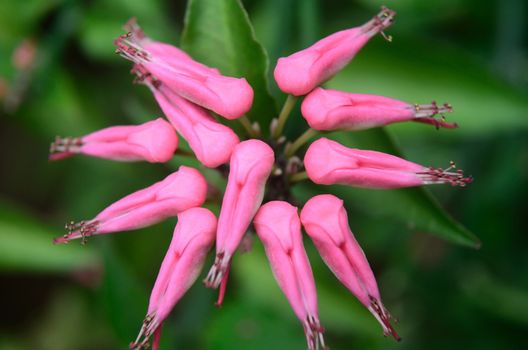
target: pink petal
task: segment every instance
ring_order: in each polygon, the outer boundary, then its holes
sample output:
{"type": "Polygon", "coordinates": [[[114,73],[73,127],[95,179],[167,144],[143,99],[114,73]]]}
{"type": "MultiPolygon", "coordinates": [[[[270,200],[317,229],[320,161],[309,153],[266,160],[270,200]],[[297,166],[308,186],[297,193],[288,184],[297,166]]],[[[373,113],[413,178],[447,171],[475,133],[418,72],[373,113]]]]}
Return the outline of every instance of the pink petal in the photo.
{"type": "Polygon", "coordinates": [[[427,169],[422,166],[391,155],[378,152],[348,148],[334,141],[325,138],[321,138],[311,144],[306,153],[304,159],[305,168],[310,179],[319,184],[345,184],[358,187],[387,189],[422,185],[424,183],[416,173],[427,169]]]}
{"type": "Polygon", "coordinates": [[[301,107],[302,114],[312,129],[320,130],[335,130],[339,129],[354,130],[360,130],[388,125],[393,123],[412,120],[432,124],[438,127],[454,128],[457,124],[451,124],[444,121],[435,119],[436,115],[453,111],[447,103],[439,107],[436,103],[415,105],[381,96],[349,93],[335,90],[327,90],[318,87],[306,96],[301,107]]]}
{"type": "Polygon", "coordinates": [[[272,149],[264,142],[257,140],[247,140],[236,146],[231,157],[228,181],[221,208],[218,225],[216,245],[216,260],[207,277],[205,282],[207,286],[217,288],[220,284],[229,265],[231,258],[243,237],[263,199],[265,185],[274,164],[274,154],[272,149]]]}
{"type": "Polygon", "coordinates": [[[76,154],[82,154],[107,159],[122,161],[136,161],[143,160],[154,163],[159,162],[166,162],[172,158],[178,146],[178,139],[174,129],[169,123],[159,117],[158,119],[140,125],[130,126],[116,126],[103,129],[80,138],[57,138],[50,148],[51,153],[50,160],[58,160],[76,154]]]}
{"type": "Polygon", "coordinates": [[[235,133],[228,127],[218,122],[205,110],[201,107],[190,102],[180,97],[164,86],[160,86],[160,90],[152,88],[156,99],[160,106],[166,116],[176,129],[189,144],[199,161],[203,163],[205,166],[213,168],[228,162],[234,147],[239,143],[239,139],[235,133]]]}
{"type": "Polygon", "coordinates": [[[144,67],[156,78],[180,96],[198,105],[210,110],[227,119],[236,119],[241,117],[250,110],[253,102],[253,90],[245,78],[235,78],[223,76],[215,74],[201,75],[196,74],[190,75],[178,70],[173,67],[154,63],[144,63],[144,67]]]}
{"type": "Polygon", "coordinates": [[[418,164],[410,162],[398,157],[380,152],[348,148],[334,141],[325,138],[321,138],[310,145],[304,157],[304,164],[308,177],[317,184],[344,184],[359,187],[379,189],[389,189],[434,184],[449,184],[463,187],[472,182],[472,176],[465,176],[462,170],[452,171],[456,167],[452,161],[449,168],[427,168],[418,164]]]}
{"type": "Polygon", "coordinates": [[[177,303],[192,285],[199,275],[208,252],[213,245],[217,221],[213,213],[203,208],[192,208],[178,214],[178,222],[175,228],[172,240],[166,255],[163,261],[150,298],[148,312],[136,341],[131,344],[131,348],[136,349],[142,348],[153,334],[155,334],[155,343],[159,343],[159,338],[162,324],[177,303]]]}
{"type": "Polygon", "coordinates": [[[178,170],[161,181],[141,190],[135,192],[114,203],[102,211],[93,219],[67,225],[69,233],[56,239],[54,243],[65,243],[71,240],[80,238],[84,240],[89,236],[137,229],[152,225],[188,209],[202,205],[206,196],[207,184],[203,176],[195,169],[183,166],[178,170]]]}
{"type": "Polygon", "coordinates": [[[236,119],[242,117],[251,107],[253,100],[253,91],[245,78],[237,78],[220,75],[216,69],[208,67],[193,60],[189,55],[170,45],[152,41],[144,36],[144,34],[136,23],[130,23],[126,25],[131,31],[126,35],[121,36],[114,42],[117,47],[117,52],[127,59],[143,66],[147,72],[182,97],[205,108],[209,109],[228,119],[236,119]]]}
{"type": "Polygon", "coordinates": [[[307,233],[312,239],[322,258],[335,275],[373,314],[383,327],[385,335],[393,335],[396,340],[401,340],[390,324],[390,315],[382,304],[376,280],[363,251],[356,240],[348,224],[348,218],[342,200],[332,195],[320,195],[314,197],[307,202],[301,212],[301,220],[307,233]]]}
{"type": "Polygon", "coordinates": [[[370,38],[391,24],[394,12],[384,8],[377,16],[363,26],[337,32],[319,41],[310,47],[278,60],[274,73],[275,80],[283,92],[297,96],[305,95],[332,77],[353,59],[359,50],[367,43],[370,38]]]}
{"type": "Polygon", "coordinates": [[[359,130],[382,126],[392,123],[402,121],[414,119],[414,108],[412,105],[380,96],[359,94],[352,94],[334,90],[325,90],[321,88],[317,88],[307,95],[302,104],[301,108],[303,116],[311,128],[318,130],[334,130],[338,129],[359,130]]]}
{"type": "Polygon", "coordinates": [[[317,349],[319,340],[324,345],[321,327],[318,320],[317,299],[315,283],[310,265],[302,241],[300,221],[297,212],[297,208],[284,201],[272,201],[262,206],[255,217],[254,222],[256,231],[264,246],[275,277],[280,287],[286,296],[298,318],[303,322],[307,335],[309,349],[317,349]]]}

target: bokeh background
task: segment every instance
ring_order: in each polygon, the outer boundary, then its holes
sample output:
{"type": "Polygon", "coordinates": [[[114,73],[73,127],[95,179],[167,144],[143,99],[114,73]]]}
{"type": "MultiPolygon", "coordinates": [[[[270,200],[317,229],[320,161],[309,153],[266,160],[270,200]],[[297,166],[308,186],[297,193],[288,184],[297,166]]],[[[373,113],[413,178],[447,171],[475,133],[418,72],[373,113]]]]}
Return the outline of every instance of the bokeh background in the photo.
{"type": "MultiPolygon", "coordinates": [[[[432,191],[445,209],[483,241],[480,250],[455,245],[407,224],[404,213],[390,219],[364,207],[361,201],[349,205],[351,224],[375,271],[386,305],[400,321],[397,327],[404,340],[400,344],[383,337],[374,319],[331,275],[309,242],[307,246],[318,286],[321,320],[327,329],[326,338],[332,349],[517,349],[525,345],[528,328],[528,239],[526,233],[528,161],[528,4],[523,0],[444,0],[440,1],[390,0],[383,2],[398,12],[397,21],[387,32],[395,38],[391,44],[376,36],[329,85],[350,91],[385,95],[413,102],[449,101],[456,111],[447,118],[460,124],[459,130],[438,130],[422,125],[399,125],[386,128],[408,159],[421,163],[442,166],[453,160],[476,178],[469,188],[434,187],[432,191]]],[[[56,135],[75,136],[116,124],[140,123],[161,114],[146,88],[131,85],[130,64],[114,54],[112,40],[122,33],[121,26],[134,15],[150,37],[178,44],[183,25],[185,1],[93,0],[0,0],[0,263],[0,350],[37,349],[121,349],[134,339],[143,318],[150,289],[170,239],[175,219],[138,231],[95,238],[82,248],[77,242],[64,246],[52,246],[51,237],[62,234],[65,221],[90,217],[116,199],[159,180],[179,164],[178,159],[166,165],[116,163],[79,157],[53,163],[47,161],[48,146],[56,135]]],[[[305,349],[303,331],[274,281],[259,242],[255,240],[251,252],[236,257],[225,304],[220,310],[212,307],[216,294],[197,283],[175,309],[164,329],[162,349],[305,349]]],[[[309,0],[244,0],[257,36],[268,52],[272,69],[277,58],[309,45],[322,36],[363,23],[376,13],[382,3],[377,0],[335,1],[309,0]]],[[[305,125],[297,113],[286,129],[292,135],[301,132],[305,125]]],[[[270,79],[270,88],[280,104],[284,98],[270,79]]],[[[397,200],[384,203],[386,207],[399,207],[397,200]]]]}

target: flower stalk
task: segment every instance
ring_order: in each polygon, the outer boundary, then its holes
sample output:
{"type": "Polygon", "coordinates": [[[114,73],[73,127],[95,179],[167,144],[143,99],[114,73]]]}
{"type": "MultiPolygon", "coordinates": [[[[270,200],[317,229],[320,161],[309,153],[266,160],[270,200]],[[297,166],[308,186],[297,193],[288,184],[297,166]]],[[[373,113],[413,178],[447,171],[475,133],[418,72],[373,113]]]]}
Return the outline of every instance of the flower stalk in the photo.
{"type": "Polygon", "coordinates": [[[280,138],[282,134],[285,125],[299,97],[289,94],[286,99],[281,110],[275,125],[272,124],[272,137],[276,139],[280,138]]]}

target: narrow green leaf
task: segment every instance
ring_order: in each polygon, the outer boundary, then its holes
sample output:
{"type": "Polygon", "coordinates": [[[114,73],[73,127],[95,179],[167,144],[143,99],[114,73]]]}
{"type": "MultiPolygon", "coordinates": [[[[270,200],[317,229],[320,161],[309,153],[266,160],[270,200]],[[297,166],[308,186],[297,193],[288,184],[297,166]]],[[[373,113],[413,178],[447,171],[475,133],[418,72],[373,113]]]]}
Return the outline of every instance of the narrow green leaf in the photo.
{"type": "Polygon", "coordinates": [[[54,232],[29,214],[16,208],[8,202],[0,201],[0,247],[0,271],[4,271],[53,272],[61,273],[98,266],[99,260],[95,251],[78,245],[56,246],[52,244],[52,238],[60,234],[60,230],[54,232]]]}
{"type": "MultiPolygon", "coordinates": [[[[480,242],[477,237],[443,210],[437,201],[428,190],[422,187],[392,190],[378,190],[362,189],[345,186],[315,186],[311,184],[304,184],[294,191],[298,197],[304,200],[317,193],[333,193],[346,201],[346,206],[351,206],[368,215],[379,217],[385,217],[398,220],[408,225],[412,230],[430,233],[452,242],[459,244],[476,248],[480,247],[480,242]]],[[[382,129],[375,129],[357,133],[338,132],[327,136],[347,146],[365,149],[371,149],[401,156],[387,131],[382,129]]]]}
{"type": "Polygon", "coordinates": [[[268,57],[262,45],[256,40],[253,28],[247,14],[239,0],[189,0],[185,20],[185,25],[182,37],[182,47],[192,56],[201,62],[219,69],[226,75],[246,78],[254,91],[254,99],[253,106],[248,115],[251,121],[258,121],[261,125],[262,130],[266,132],[270,121],[277,115],[276,105],[268,90],[266,75],[268,67],[268,57]]]}

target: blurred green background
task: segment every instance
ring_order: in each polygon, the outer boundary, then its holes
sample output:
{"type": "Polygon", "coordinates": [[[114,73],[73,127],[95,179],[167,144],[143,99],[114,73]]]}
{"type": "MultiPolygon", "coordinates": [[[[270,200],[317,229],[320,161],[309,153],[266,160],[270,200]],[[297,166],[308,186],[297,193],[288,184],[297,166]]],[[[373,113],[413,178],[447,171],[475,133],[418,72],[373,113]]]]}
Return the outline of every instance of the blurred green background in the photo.
{"type": "MultiPolygon", "coordinates": [[[[389,44],[379,36],[370,41],[351,64],[327,85],[347,91],[379,94],[414,102],[449,101],[456,111],[447,118],[460,124],[457,130],[436,130],[428,126],[403,124],[386,128],[408,159],[427,165],[444,166],[453,160],[476,179],[468,188],[435,187],[431,190],[445,209],[483,241],[480,251],[448,242],[415,225],[398,198],[399,192],[379,206],[379,192],[350,191],[346,198],[352,227],[375,272],[385,304],[400,321],[397,327],[404,340],[400,344],[383,337],[375,320],[328,271],[310,243],[306,242],[318,288],[321,320],[327,329],[326,340],[332,349],[502,349],[523,347],[528,329],[528,239],[525,228],[528,169],[528,5],[525,0],[479,1],[475,0],[387,1],[383,3],[398,12],[395,24],[387,31],[395,40],[389,44]]],[[[183,28],[185,1],[93,0],[0,0],[0,297],[1,307],[0,350],[35,349],[124,349],[134,339],[144,315],[149,292],[171,236],[175,219],[140,231],[93,238],[85,248],[75,242],[65,246],[52,246],[51,237],[63,234],[63,224],[69,220],[89,218],[114,200],[160,179],[180,164],[178,159],[168,165],[130,164],[78,157],[55,163],[47,163],[48,145],[56,135],[78,136],[110,125],[140,123],[161,114],[146,88],[131,85],[130,64],[114,54],[112,40],[122,33],[122,25],[134,15],[150,37],[178,44],[183,28]]],[[[163,331],[162,349],[305,349],[303,331],[272,277],[260,243],[254,240],[252,252],[236,256],[225,305],[219,310],[212,306],[217,294],[197,283],[177,306],[163,331]]],[[[277,58],[294,52],[335,31],[362,24],[378,11],[382,1],[244,0],[257,37],[269,54],[271,71],[277,58]]],[[[386,140],[377,133],[357,133],[348,141],[383,150],[386,140]]],[[[201,30],[216,35],[222,23],[214,15],[211,21],[202,21],[201,30]]],[[[287,132],[293,137],[306,127],[296,111],[296,119],[287,124],[287,132]]],[[[211,51],[212,60],[227,64],[245,58],[243,51],[231,58],[211,51]]],[[[284,99],[271,78],[268,85],[279,106],[284,99]]],[[[406,196],[420,215],[420,202],[406,196]]],[[[307,186],[297,191],[300,198],[311,192],[307,186]]]]}

